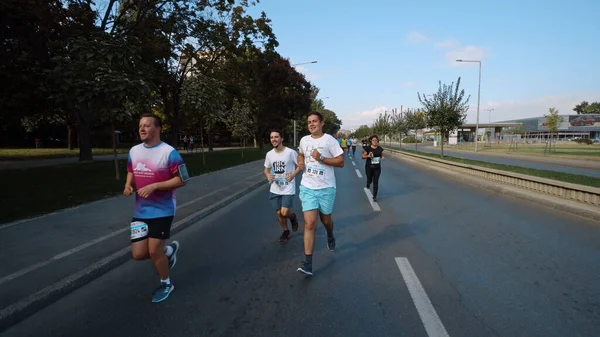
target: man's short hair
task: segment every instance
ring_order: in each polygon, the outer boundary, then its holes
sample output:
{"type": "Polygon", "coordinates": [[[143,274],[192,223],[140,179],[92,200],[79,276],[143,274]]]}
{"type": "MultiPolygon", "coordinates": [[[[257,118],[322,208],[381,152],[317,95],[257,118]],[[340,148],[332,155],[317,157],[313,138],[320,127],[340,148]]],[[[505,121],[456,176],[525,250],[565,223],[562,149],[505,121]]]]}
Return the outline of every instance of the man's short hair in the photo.
{"type": "Polygon", "coordinates": [[[161,127],[162,129],[162,119],[158,116],[154,114],[150,113],[145,113],[140,116],[140,119],[147,117],[149,117],[153,118],[155,127],[161,127]]]}
{"type": "Polygon", "coordinates": [[[323,122],[324,119],[322,114],[319,112],[315,111],[311,111],[307,116],[307,118],[311,116],[312,115],[313,115],[317,116],[320,122],[323,122]]]}
{"type": "Polygon", "coordinates": [[[283,134],[281,130],[276,128],[272,128],[274,129],[271,129],[269,133],[269,138],[270,136],[270,134],[274,132],[277,132],[281,138],[283,138],[283,134]]]}

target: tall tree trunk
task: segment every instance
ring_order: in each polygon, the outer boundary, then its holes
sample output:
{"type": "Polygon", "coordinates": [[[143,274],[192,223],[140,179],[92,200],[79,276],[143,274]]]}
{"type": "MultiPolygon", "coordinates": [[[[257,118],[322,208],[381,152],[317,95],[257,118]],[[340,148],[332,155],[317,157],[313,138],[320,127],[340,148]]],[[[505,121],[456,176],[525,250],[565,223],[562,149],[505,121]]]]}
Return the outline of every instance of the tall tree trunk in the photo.
{"type": "Polygon", "coordinates": [[[69,150],[73,150],[74,149],[73,142],[73,126],[69,123],[67,126],[68,138],[67,136],[68,144],[68,148],[69,150]]]}
{"type": "Polygon", "coordinates": [[[440,142],[441,146],[441,156],[444,157],[444,138],[445,130],[442,129],[441,132],[440,142]]]}
{"type": "MultiPolygon", "coordinates": [[[[206,165],[204,149],[204,138],[203,127],[200,128],[201,145],[201,149],[202,159],[203,165],[206,165]]],[[[202,123],[201,124],[202,126],[202,123]]]]}
{"type": "Polygon", "coordinates": [[[120,180],[120,175],[118,161],[117,147],[117,143],[116,138],[117,140],[117,135],[115,132],[115,128],[114,121],[112,124],[111,122],[112,139],[114,155],[115,172],[116,176],[116,180],[120,180]]]}
{"type": "Polygon", "coordinates": [[[208,146],[208,151],[214,151],[212,139],[211,132],[212,132],[212,128],[210,124],[207,127],[208,146]]]}
{"type": "Polygon", "coordinates": [[[80,153],[79,154],[79,161],[92,161],[93,159],[92,151],[91,132],[89,122],[85,117],[85,113],[80,110],[77,113],[78,124],[79,146],[80,153]]]}

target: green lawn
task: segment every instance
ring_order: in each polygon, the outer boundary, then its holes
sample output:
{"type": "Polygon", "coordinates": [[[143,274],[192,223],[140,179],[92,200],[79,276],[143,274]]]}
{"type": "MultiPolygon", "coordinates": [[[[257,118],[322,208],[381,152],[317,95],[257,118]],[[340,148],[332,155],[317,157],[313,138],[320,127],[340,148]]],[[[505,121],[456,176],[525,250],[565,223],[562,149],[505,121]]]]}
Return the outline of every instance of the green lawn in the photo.
{"type": "Polygon", "coordinates": [[[446,155],[442,158],[441,155],[404,149],[400,150],[396,148],[395,150],[407,152],[429,157],[442,159],[454,162],[471,165],[484,167],[499,170],[512,172],[550,179],[576,184],[596,187],[600,187],[600,178],[591,177],[582,175],[578,175],[560,172],[534,169],[516,166],[499,164],[465,159],[453,157],[446,155]]]}
{"type": "MultiPolygon", "coordinates": [[[[491,148],[485,148],[485,143],[478,143],[478,150],[482,152],[492,152],[512,154],[543,156],[547,156],[574,159],[594,159],[596,156],[600,161],[600,144],[587,145],[585,144],[578,144],[574,142],[561,142],[556,144],[556,152],[549,154],[544,154],[545,144],[519,144],[517,151],[509,151],[509,144],[491,144],[491,148]]],[[[445,146],[445,149],[457,149],[461,150],[474,151],[474,144],[469,143],[455,146],[445,146]]]]}
{"type": "MultiPolygon", "coordinates": [[[[38,149],[32,148],[26,148],[22,149],[0,149],[0,161],[19,161],[41,159],[72,157],[79,157],[79,149],[70,150],[65,148],[42,148],[38,149]]],[[[113,149],[103,148],[95,148],[91,150],[94,156],[112,154],[114,153],[113,149]]],[[[117,149],[118,153],[128,153],[129,149],[121,148],[122,149],[117,149]]]]}
{"type": "MultiPolygon", "coordinates": [[[[101,161],[35,168],[8,170],[2,170],[3,181],[0,196],[2,203],[2,211],[0,215],[0,223],[2,223],[43,214],[89,202],[117,195],[122,193],[126,175],[126,160],[119,160],[121,180],[115,180],[114,161],[101,161]]],[[[200,153],[182,155],[188,167],[189,174],[194,176],[234,166],[264,158],[266,151],[254,148],[244,149],[244,159],[241,155],[241,149],[205,152],[207,165],[202,165],[202,157],[200,153]]]]}

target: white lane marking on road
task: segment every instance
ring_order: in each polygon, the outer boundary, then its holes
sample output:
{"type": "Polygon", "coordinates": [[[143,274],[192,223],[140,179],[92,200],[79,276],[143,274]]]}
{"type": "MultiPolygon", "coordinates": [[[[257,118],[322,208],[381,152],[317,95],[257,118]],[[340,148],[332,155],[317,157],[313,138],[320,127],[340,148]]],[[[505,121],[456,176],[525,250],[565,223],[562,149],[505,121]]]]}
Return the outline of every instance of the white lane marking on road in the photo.
{"type": "Polygon", "coordinates": [[[367,198],[371,205],[374,211],[381,211],[380,207],[377,202],[373,201],[373,197],[370,191],[370,190],[365,187],[364,188],[365,193],[367,196],[367,198]]]}
{"type": "Polygon", "coordinates": [[[401,257],[396,257],[395,260],[409,291],[427,333],[429,337],[450,337],[446,330],[432,304],[420,282],[411,265],[407,258],[401,257]]]}
{"type": "Polygon", "coordinates": [[[362,176],[359,170],[357,169],[355,169],[355,171],[358,177],[361,178],[362,178],[362,176]]]}
{"type": "MultiPolygon", "coordinates": [[[[64,258],[93,245],[111,238],[127,231],[131,229],[127,227],[113,232],[61,253],[56,255],[45,261],[39,262],[13,273],[1,278],[0,279],[0,285],[6,282],[10,281],[28,273],[43,267],[53,262],[64,258]]],[[[228,185],[224,187],[204,195],[191,201],[178,206],[177,209],[180,209],[212,195],[229,187],[228,185]]],[[[173,224],[172,228],[180,227],[181,223],[192,217],[197,213],[202,212],[202,210],[199,211],[173,224]]],[[[261,172],[245,180],[249,180],[264,174],[261,172]]]]}
{"type": "Polygon", "coordinates": [[[352,162],[353,166],[356,166],[356,164],[353,160],[352,162]]]}
{"type": "Polygon", "coordinates": [[[0,279],[0,285],[4,283],[19,277],[30,272],[45,266],[53,262],[61,259],[95,244],[103,241],[110,238],[129,230],[129,228],[123,228],[106,235],[64,252],[54,256],[49,259],[45,261],[34,264],[28,267],[6,276],[0,279]]]}

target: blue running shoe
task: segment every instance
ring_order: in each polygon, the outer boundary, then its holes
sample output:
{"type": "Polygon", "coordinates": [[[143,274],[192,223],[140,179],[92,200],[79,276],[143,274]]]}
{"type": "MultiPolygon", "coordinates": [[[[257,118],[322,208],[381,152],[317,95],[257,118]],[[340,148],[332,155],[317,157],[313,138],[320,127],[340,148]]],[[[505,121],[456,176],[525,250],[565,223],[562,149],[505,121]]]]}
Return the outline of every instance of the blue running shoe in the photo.
{"type": "Polygon", "coordinates": [[[169,245],[172,247],[173,251],[172,255],[169,258],[168,256],[169,262],[169,269],[172,269],[175,265],[177,261],[177,259],[176,255],[179,248],[179,243],[178,241],[174,241],[169,245]]]}
{"type": "Polygon", "coordinates": [[[152,302],[155,303],[161,302],[168,298],[170,294],[174,289],[174,288],[173,284],[168,284],[164,282],[161,282],[161,287],[157,288],[152,298],[152,302]]]}
{"type": "Polygon", "coordinates": [[[301,266],[297,269],[297,272],[300,272],[305,274],[311,276],[313,275],[312,268],[312,264],[310,264],[305,261],[303,261],[301,266]]]}

